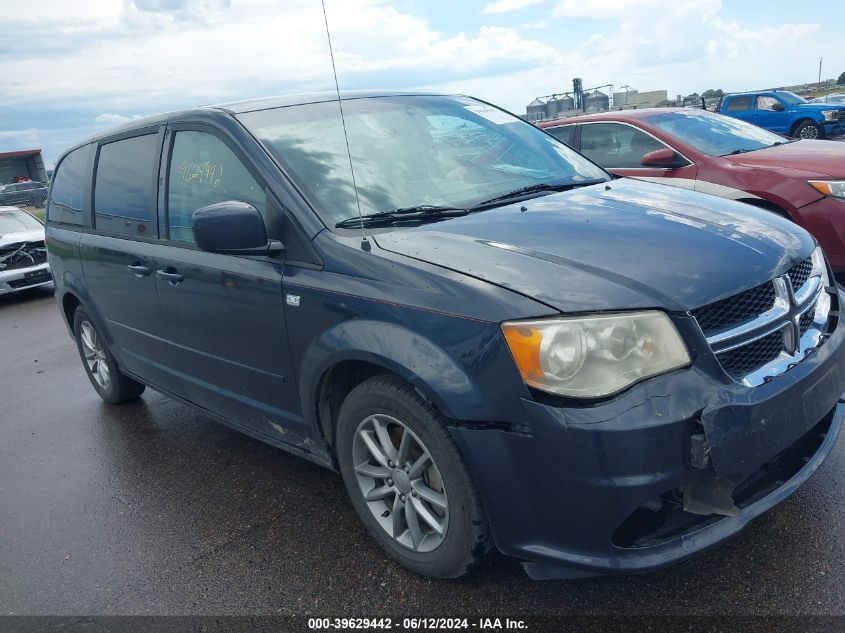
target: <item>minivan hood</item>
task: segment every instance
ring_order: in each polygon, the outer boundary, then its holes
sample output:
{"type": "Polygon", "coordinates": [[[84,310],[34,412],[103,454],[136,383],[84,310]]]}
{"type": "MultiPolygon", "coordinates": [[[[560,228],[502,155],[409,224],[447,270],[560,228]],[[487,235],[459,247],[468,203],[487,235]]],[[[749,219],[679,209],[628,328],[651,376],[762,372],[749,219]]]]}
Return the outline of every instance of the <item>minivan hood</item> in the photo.
{"type": "Polygon", "coordinates": [[[691,191],[622,178],[613,182],[546,196],[437,223],[379,234],[374,239],[383,249],[476,277],[535,299],[563,312],[572,312],[653,307],[679,311],[690,310],[764,283],[810,254],[815,246],[813,238],[799,227],[771,213],[747,205],[691,191]]]}
{"type": "Polygon", "coordinates": [[[829,176],[833,178],[845,178],[845,143],[840,143],[823,140],[800,140],[781,145],[726,157],[733,164],[755,167],[765,166],[769,167],[794,169],[808,172],[808,176],[816,175],[829,176]]]}

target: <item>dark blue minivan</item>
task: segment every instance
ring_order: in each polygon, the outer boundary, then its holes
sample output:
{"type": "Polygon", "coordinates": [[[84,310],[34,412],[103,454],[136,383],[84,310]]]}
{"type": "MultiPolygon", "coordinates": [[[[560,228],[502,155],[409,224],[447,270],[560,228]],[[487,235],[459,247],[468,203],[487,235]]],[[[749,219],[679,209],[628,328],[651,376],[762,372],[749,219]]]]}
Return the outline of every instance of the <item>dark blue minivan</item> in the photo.
{"type": "Polygon", "coordinates": [[[47,243],[59,304],[94,389],[109,404],[134,399],[149,386],[261,440],[341,472],[356,513],[382,548],[409,569],[436,577],[459,577],[494,548],[520,559],[534,579],[650,570],[685,558],[733,534],[794,491],[821,465],[835,443],[845,412],[845,328],[839,322],[843,297],[816,242],[806,231],[766,211],[707,195],[611,176],[557,140],[493,105],[462,96],[353,92],[338,98],[316,95],[249,101],[140,119],[74,147],[60,159],[51,185],[47,215],[47,243]]]}

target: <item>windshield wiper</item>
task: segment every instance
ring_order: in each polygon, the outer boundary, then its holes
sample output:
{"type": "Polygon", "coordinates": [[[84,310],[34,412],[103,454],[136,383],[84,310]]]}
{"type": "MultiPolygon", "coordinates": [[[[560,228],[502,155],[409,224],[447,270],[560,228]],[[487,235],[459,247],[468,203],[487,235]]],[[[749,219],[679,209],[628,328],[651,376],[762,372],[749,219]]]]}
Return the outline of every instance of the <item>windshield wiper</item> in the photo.
{"type": "Polygon", "coordinates": [[[577,188],[596,184],[607,181],[601,180],[592,180],[594,181],[562,183],[540,183],[520,188],[483,201],[473,206],[473,210],[479,208],[505,201],[520,199],[536,193],[551,192],[559,192],[566,191],[577,188]]]}
{"type": "Polygon", "coordinates": [[[417,205],[406,207],[359,216],[353,216],[337,222],[335,226],[339,228],[354,228],[362,225],[366,226],[383,225],[389,225],[399,222],[420,221],[424,220],[456,217],[467,215],[471,210],[459,207],[428,205],[417,205]]]}
{"type": "Polygon", "coordinates": [[[782,142],[776,142],[775,144],[759,148],[749,149],[736,149],[732,151],[725,154],[719,155],[723,157],[728,156],[737,155],[745,153],[748,153],[762,149],[782,144],[782,142]]]}

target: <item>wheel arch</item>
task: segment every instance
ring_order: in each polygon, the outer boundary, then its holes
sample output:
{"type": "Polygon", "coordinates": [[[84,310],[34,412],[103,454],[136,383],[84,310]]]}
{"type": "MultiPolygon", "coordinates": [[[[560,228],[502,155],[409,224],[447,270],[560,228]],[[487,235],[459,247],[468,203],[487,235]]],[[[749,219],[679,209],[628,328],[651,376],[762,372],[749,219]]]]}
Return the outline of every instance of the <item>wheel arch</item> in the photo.
{"type": "Polygon", "coordinates": [[[788,211],[781,206],[771,201],[759,198],[739,198],[737,201],[770,211],[787,219],[792,220],[792,218],[788,211]]]}
{"type": "Polygon", "coordinates": [[[790,129],[789,136],[793,136],[800,126],[805,123],[811,123],[819,127],[821,135],[822,128],[818,121],[808,116],[804,116],[794,121],[790,129]]]}
{"type": "Polygon", "coordinates": [[[379,373],[390,373],[413,386],[420,394],[448,418],[467,420],[495,420],[499,417],[485,400],[477,383],[444,349],[417,333],[398,325],[368,320],[358,319],[337,325],[311,344],[305,354],[300,375],[300,395],[306,419],[310,417],[324,444],[330,447],[333,441],[334,427],[341,404],[346,397],[358,384],[379,373]]]}
{"type": "Polygon", "coordinates": [[[61,310],[66,322],[70,336],[75,337],[73,329],[73,316],[77,308],[82,307],[94,321],[97,328],[109,344],[113,344],[113,339],[110,331],[87,291],[83,281],[73,273],[65,271],[61,278],[60,295],[60,302],[61,310]]]}
{"type": "Polygon", "coordinates": [[[73,291],[66,291],[61,298],[61,305],[63,314],[64,314],[67,326],[72,329],[73,325],[74,315],[78,307],[82,305],[82,303],[78,296],[73,291]]]}

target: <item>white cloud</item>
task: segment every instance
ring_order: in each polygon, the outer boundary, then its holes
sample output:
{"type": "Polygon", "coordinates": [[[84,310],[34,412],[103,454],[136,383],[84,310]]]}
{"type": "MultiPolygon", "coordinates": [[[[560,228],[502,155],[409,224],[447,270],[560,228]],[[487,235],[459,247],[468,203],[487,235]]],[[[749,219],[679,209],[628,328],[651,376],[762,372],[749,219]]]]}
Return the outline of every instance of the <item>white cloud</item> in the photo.
{"type": "Polygon", "coordinates": [[[602,18],[602,30],[573,42],[531,69],[520,69],[492,77],[467,78],[429,83],[426,87],[434,90],[466,92],[502,105],[518,113],[536,96],[571,90],[571,78],[582,77],[586,87],[612,83],[616,88],[628,84],[640,90],[666,89],[670,97],[711,88],[738,90],[787,85],[814,80],[819,56],[829,59],[841,57],[841,45],[834,32],[826,36],[823,27],[817,24],[786,23],[775,27],[759,27],[727,21],[721,17],[722,3],[718,0],[692,0],[671,4],[661,0],[561,0],[551,12],[558,17],[550,22],[545,32],[554,32],[557,24],[567,25],[581,18],[602,18]]]}
{"type": "MultiPolygon", "coordinates": [[[[148,112],[168,108],[295,91],[331,89],[333,85],[320,3],[312,0],[291,0],[282,9],[258,0],[233,0],[230,7],[219,0],[189,0],[189,7],[165,0],[127,1],[118,17],[93,22],[73,14],[41,31],[39,41],[62,42],[60,49],[28,47],[13,59],[0,57],[0,73],[23,77],[41,75],[44,68],[50,68],[50,81],[24,82],[0,90],[0,106],[19,106],[35,102],[47,105],[70,103],[112,112],[133,111],[148,112]]],[[[378,0],[335,0],[327,4],[341,87],[353,86],[362,78],[390,72],[410,85],[423,73],[453,77],[462,73],[487,73],[499,63],[509,68],[537,63],[557,54],[555,47],[524,38],[511,28],[489,27],[446,35],[432,29],[426,21],[378,0]]],[[[0,28],[0,37],[23,25],[8,23],[0,28]]]]}
{"type": "Polygon", "coordinates": [[[495,14],[512,12],[532,5],[539,4],[545,0],[497,0],[494,2],[488,3],[481,11],[482,14],[495,14]]]}
{"type": "MultiPolygon", "coordinates": [[[[484,21],[439,28],[409,8],[425,4],[382,0],[326,0],[341,88],[425,88],[474,94],[520,113],[535,96],[570,90],[572,77],[582,77],[587,87],[603,84],[630,85],[641,90],[667,89],[671,95],[719,87],[729,90],[788,84],[813,79],[818,58],[841,59],[842,46],[834,26],[791,23],[766,28],[724,19],[721,0],[687,0],[668,4],[663,0],[553,0],[538,21],[516,26],[484,26],[484,21]],[[582,29],[583,24],[600,30],[592,33],[582,29]]],[[[136,112],[149,114],[175,108],[259,96],[334,88],[319,0],[287,0],[282,4],[261,0],[90,0],[74,3],[63,0],[41,0],[21,12],[13,0],[0,0],[0,109],[31,114],[4,126],[22,129],[17,138],[26,144],[63,141],[66,128],[78,134],[129,120],[136,112]],[[69,122],[53,111],[82,113],[69,122]],[[18,34],[37,32],[38,46],[18,34]]],[[[542,0],[489,0],[481,12],[511,12],[542,0]]]]}
{"type": "Polygon", "coordinates": [[[25,6],[18,0],[0,0],[0,12],[5,22],[24,17],[28,20],[75,20],[94,21],[117,17],[123,9],[123,0],[86,0],[82,2],[70,2],[66,0],[41,0],[29,3],[25,6]]]}
{"type": "Polygon", "coordinates": [[[95,117],[95,122],[111,125],[117,125],[125,123],[137,118],[139,118],[143,115],[136,115],[126,116],[118,114],[104,113],[95,117]]]}
{"type": "Polygon", "coordinates": [[[712,16],[720,10],[722,5],[721,0],[686,0],[681,3],[670,4],[662,0],[591,0],[587,2],[580,0],[561,0],[553,10],[553,14],[558,17],[603,18],[625,19],[639,16],[645,18],[650,22],[661,17],[665,11],[675,12],[679,9],[686,13],[704,18],[712,16]]]}
{"type": "Polygon", "coordinates": [[[17,145],[31,147],[38,143],[39,131],[36,127],[22,130],[0,130],[0,147],[17,145]]]}

